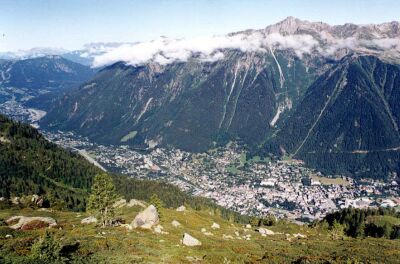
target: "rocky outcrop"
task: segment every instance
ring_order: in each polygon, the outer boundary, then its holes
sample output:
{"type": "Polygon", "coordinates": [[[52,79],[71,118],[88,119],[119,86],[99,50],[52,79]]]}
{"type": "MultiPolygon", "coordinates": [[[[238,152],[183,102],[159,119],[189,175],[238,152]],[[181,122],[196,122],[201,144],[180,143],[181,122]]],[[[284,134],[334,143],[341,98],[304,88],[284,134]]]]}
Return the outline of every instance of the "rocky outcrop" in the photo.
{"type": "Polygon", "coordinates": [[[150,229],[159,223],[159,215],[157,210],[155,206],[154,205],[150,205],[144,210],[138,214],[132,222],[131,225],[133,228],[137,228],[150,229]]]}
{"type": "Polygon", "coordinates": [[[182,244],[186,246],[200,246],[203,244],[200,241],[187,233],[184,233],[182,241],[182,244]]]}
{"type": "Polygon", "coordinates": [[[8,226],[12,229],[16,229],[27,230],[37,229],[45,227],[52,227],[57,225],[57,223],[55,219],[50,217],[32,217],[18,216],[14,216],[6,220],[6,223],[11,226],[8,226]]]}
{"type": "Polygon", "coordinates": [[[96,223],[98,222],[97,218],[93,216],[90,216],[81,220],[81,224],[89,224],[96,223]]]}

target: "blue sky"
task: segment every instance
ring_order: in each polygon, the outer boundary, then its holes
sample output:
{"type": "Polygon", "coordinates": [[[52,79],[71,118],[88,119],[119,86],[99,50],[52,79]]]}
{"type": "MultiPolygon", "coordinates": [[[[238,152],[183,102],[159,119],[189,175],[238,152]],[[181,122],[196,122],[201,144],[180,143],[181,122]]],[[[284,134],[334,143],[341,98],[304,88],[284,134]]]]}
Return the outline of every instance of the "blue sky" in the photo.
{"type": "Polygon", "coordinates": [[[292,16],[311,21],[322,21],[332,24],[342,24],[347,22],[358,23],[378,23],[396,20],[400,20],[400,0],[342,0],[326,1],[304,0],[300,1],[276,0],[242,0],[189,0],[92,0],[0,0],[0,51],[12,51],[37,47],[56,47],[70,49],[80,48],[83,44],[91,42],[100,42],[147,41],[161,36],[176,37],[180,38],[227,33],[250,28],[261,28],[279,21],[288,16],[292,16]]]}

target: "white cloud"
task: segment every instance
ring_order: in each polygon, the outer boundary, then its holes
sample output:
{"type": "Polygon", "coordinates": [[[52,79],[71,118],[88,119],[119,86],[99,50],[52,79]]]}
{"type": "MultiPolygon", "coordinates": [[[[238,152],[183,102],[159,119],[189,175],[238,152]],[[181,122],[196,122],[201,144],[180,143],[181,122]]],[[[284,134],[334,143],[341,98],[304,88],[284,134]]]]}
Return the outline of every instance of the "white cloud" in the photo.
{"type": "Polygon", "coordinates": [[[376,49],[380,50],[395,49],[400,50],[400,41],[398,38],[392,39],[387,38],[371,40],[357,39],[353,37],[342,39],[329,37],[321,33],[322,44],[310,35],[282,35],[278,33],[274,33],[266,35],[259,32],[253,32],[249,34],[239,34],[223,36],[200,37],[188,39],[171,39],[163,37],[149,42],[125,44],[114,47],[107,47],[102,53],[95,56],[93,66],[98,67],[111,64],[119,61],[123,61],[130,65],[140,65],[152,61],[164,65],[179,61],[185,61],[194,56],[202,61],[215,61],[224,58],[223,50],[230,49],[239,50],[243,52],[268,52],[269,48],[278,49],[291,49],[300,57],[304,54],[310,53],[314,51],[318,51],[325,56],[333,56],[337,50],[348,49],[354,50],[361,49],[376,49]]]}
{"type": "Polygon", "coordinates": [[[253,33],[248,35],[242,34],[227,36],[200,37],[189,39],[177,39],[161,38],[153,41],[134,44],[127,44],[114,48],[103,54],[95,57],[93,66],[98,67],[114,63],[118,61],[124,61],[131,65],[138,65],[143,64],[149,61],[154,61],[163,65],[179,61],[186,61],[191,57],[195,55],[202,61],[215,61],[223,58],[222,50],[229,49],[234,49],[246,52],[258,51],[259,52],[266,52],[270,46],[285,49],[294,49],[299,56],[312,50],[318,43],[315,39],[308,35],[296,35],[284,36],[277,34],[265,35],[258,33],[253,33]]]}

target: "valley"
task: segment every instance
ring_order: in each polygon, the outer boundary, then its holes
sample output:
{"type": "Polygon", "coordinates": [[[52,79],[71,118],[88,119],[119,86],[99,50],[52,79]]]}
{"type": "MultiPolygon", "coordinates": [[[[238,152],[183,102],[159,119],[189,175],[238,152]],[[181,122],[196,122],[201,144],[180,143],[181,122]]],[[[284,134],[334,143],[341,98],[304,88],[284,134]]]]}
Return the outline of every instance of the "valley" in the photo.
{"type": "Polygon", "coordinates": [[[400,251],[400,20],[400,4],[393,0],[347,1],[259,1],[177,1],[97,1],[93,0],[27,1],[3,1],[0,10],[0,191],[0,264],[110,264],[131,263],[250,264],[254,263],[311,264],[354,264],[399,263],[400,251]]]}
{"type": "Polygon", "coordinates": [[[44,132],[48,139],[67,149],[82,150],[103,167],[110,171],[124,174],[137,179],[148,179],[167,182],[176,185],[182,190],[192,195],[210,198],[223,207],[236,211],[244,215],[264,216],[271,213],[280,218],[287,219],[297,222],[310,222],[321,219],[328,213],[351,206],[355,208],[365,208],[377,206],[384,206],[395,207],[400,205],[400,200],[398,196],[400,189],[396,181],[385,182],[368,179],[354,180],[348,177],[338,175],[324,176],[320,173],[304,166],[301,161],[289,159],[285,160],[263,159],[259,157],[247,158],[245,149],[237,144],[232,142],[225,147],[217,148],[201,153],[191,153],[176,149],[169,149],[159,148],[144,150],[135,150],[127,146],[102,145],[94,143],[83,137],[78,136],[71,132],[44,132]]]}

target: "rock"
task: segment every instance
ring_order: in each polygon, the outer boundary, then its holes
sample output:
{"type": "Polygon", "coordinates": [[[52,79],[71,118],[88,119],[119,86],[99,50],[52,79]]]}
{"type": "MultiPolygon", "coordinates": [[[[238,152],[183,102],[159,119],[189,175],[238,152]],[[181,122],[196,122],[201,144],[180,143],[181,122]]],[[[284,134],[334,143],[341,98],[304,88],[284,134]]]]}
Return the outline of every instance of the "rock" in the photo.
{"type": "Polygon", "coordinates": [[[121,199],[117,201],[113,204],[114,209],[115,208],[121,208],[125,206],[126,206],[127,203],[126,199],[121,199]]]}
{"type": "Polygon", "coordinates": [[[154,229],[154,232],[160,234],[170,234],[167,232],[163,231],[163,227],[161,225],[157,225],[154,229]]]}
{"type": "Polygon", "coordinates": [[[179,212],[184,212],[186,209],[186,207],[182,205],[183,206],[180,206],[175,210],[179,212]]]}
{"type": "Polygon", "coordinates": [[[238,231],[235,231],[235,235],[237,236],[241,236],[240,235],[238,231]]]}
{"type": "Polygon", "coordinates": [[[129,224],[121,224],[120,227],[122,227],[130,231],[131,230],[133,229],[131,225],[129,224]]]}
{"type": "Polygon", "coordinates": [[[182,244],[186,246],[199,246],[203,244],[197,239],[186,233],[184,233],[183,237],[182,244]]]}
{"type": "Polygon", "coordinates": [[[213,236],[213,233],[209,232],[204,232],[203,234],[206,236],[213,236]]]}
{"type": "Polygon", "coordinates": [[[234,238],[230,235],[223,234],[222,238],[225,239],[232,239],[234,238]]]}
{"type": "Polygon", "coordinates": [[[12,197],[11,199],[11,203],[15,205],[19,205],[20,203],[20,197],[12,197]]]}
{"type": "Polygon", "coordinates": [[[178,221],[174,220],[171,222],[171,223],[173,227],[177,227],[176,228],[181,226],[181,225],[178,221]]]}
{"type": "Polygon", "coordinates": [[[0,202],[2,202],[6,201],[6,198],[4,197],[0,197],[0,202]]]}
{"type": "Polygon", "coordinates": [[[10,234],[8,234],[4,237],[8,239],[10,238],[12,238],[14,237],[10,234]]]}
{"type": "Polygon", "coordinates": [[[307,238],[307,236],[299,233],[295,234],[293,234],[293,237],[296,238],[307,238]]]}
{"type": "Polygon", "coordinates": [[[37,194],[33,194],[35,195],[32,195],[31,202],[35,204],[36,204],[36,203],[39,199],[40,198],[37,194]]]}
{"type": "Polygon", "coordinates": [[[126,206],[130,208],[131,207],[135,206],[139,206],[145,208],[146,206],[143,202],[135,199],[131,199],[127,205],[126,206]]]}
{"type": "Polygon", "coordinates": [[[201,232],[203,233],[207,232],[206,228],[201,228],[201,232]]]}
{"type": "Polygon", "coordinates": [[[276,233],[271,230],[264,228],[260,228],[257,230],[260,234],[265,235],[276,235],[274,234],[276,233]]]}
{"type": "Polygon", "coordinates": [[[248,223],[245,227],[245,228],[250,229],[251,229],[252,226],[249,224],[248,223]]]}
{"type": "Polygon", "coordinates": [[[213,229],[220,229],[220,225],[214,222],[211,227],[213,229]]]}
{"type": "Polygon", "coordinates": [[[11,224],[10,228],[13,229],[29,230],[36,229],[48,226],[48,227],[52,227],[57,225],[57,223],[55,219],[50,217],[32,217],[18,216],[14,216],[6,220],[6,223],[10,225],[11,224]]]}
{"type": "Polygon", "coordinates": [[[89,224],[96,223],[98,222],[97,218],[93,216],[90,216],[81,220],[81,224],[89,224]]]}
{"type": "Polygon", "coordinates": [[[138,214],[132,222],[131,224],[133,228],[137,228],[150,229],[155,225],[157,225],[159,221],[159,216],[156,208],[154,205],[150,205],[144,210],[138,214]]]}

